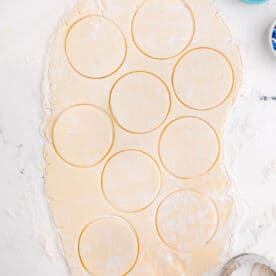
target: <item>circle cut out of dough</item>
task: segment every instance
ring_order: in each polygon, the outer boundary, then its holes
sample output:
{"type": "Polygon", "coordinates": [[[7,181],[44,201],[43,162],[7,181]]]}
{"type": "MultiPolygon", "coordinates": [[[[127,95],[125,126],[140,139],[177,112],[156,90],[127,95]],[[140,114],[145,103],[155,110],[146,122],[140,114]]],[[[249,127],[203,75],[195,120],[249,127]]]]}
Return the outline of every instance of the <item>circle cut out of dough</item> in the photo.
{"type": "Polygon", "coordinates": [[[65,110],[58,118],[53,129],[53,143],[56,151],[63,160],[71,165],[78,167],[89,167],[97,164],[110,152],[114,139],[114,128],[112,120],[108,113],[107,113],[102,109],[93,105],[85,104],[81,105],[76,105],[65,110]]]}
{"type": "Polygon", "coordinates": [[[113,155],[107,162],[102,173],[102,191],[106,200],[115,208],[121,210],[121,211],[132,212],[140,211],[146,208],[152,203],[159,193],[161,179],[160,170],[155,160],[151,156],[144,152],[137,150],[124,150],[113,155]]]}
{"type": "Polygon", "coordinates": [[[116,72],[122,65],[125,59],[127,49],[125,37],[118,26],[113,22],[111,20],[101,16],[95,15],[90,15],[80,19],[71,26],[66,36],[65,43],[65,50],[68,61],[74,70],[84,77],[97,79],[107,77],[116,72]]]}
{"type": "Polygon", "coordinates": [[[117,123],[121,128],[131,133],[140,134],[151,132],[160,126],[166,119],[170,110],[171,101],[169,89],[161,78],[152,73],[144,71],[133,71],[122,76],[116,81],[111,90],[109,101],[111,112],[117,123]]]}
{"type": "Polygon", "coordinates": [[[224,102],[232,92],[234,81],[234,72],[231,64],[224,54],[215,49],[207,48],[197,48],[189,51],[180,58],[174,67],[172,79],[173,87],[178,100],[187,107],[198,110],[206,110],[214,108],[218,106],[224,102]]]}
{"type": "Polygon", "coordinates": [[[195,21],[193,13],[189,6],[182,0],[145,0],[137,10],[132,20],[132,37],[137,48],[145,55],[151,58],[160,59],[167,59],[175,57],[186,49],[192,41],[195,30],[195,21]]]}
{"type": "Polygon", "coordinates": [[[79,238],[78,249],[79,257],[83,266],[87,272],[91,273],[91,275],[125,275],[129,273],[135,265],[139,254],[139,246],[138,237],[133,227],[126,221],[118,217],[102,217],[89,224],[83,229],[79,238]]]}
{"type": "Polygon", "coordinates": [[[194,117],[180,117],[170,122],[163,130],[159,139],[159,156],[164,167],[169,173],[178,178],[187,179],[203,175],[209,171],[215,164],[218,158],[220,149],[219,139],[214,129],[204,120],[194,117]]]}
{"type": "Polygon", "coordinates": [[[158,234],[163,242],[172,249],[178,252],[183,253],[192,252],[200,249],[206,246],[216,233],[218,221],[218,213],[215,204],[206,196],[197,192],[189,190],[181,190],[174,192],[165,198],[160,204],[157,210],[156,217],[156,227],[158,234]]]}

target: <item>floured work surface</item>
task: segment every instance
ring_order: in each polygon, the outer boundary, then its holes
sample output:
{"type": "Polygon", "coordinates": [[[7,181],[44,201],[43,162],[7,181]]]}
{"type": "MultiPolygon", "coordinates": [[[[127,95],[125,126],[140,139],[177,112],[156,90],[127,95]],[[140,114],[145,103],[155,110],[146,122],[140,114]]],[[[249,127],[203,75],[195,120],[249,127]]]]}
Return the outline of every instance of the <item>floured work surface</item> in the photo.
{"type": "Polygon", "coordinates": [[[66,259],[72,275],[165,275],[200,275],[217,267],[220,263],[229,237],[232,202],[227,196],[228,183],[223,171],[221,152],[225,118],[237,94],[241,79],[241,65],[238,49],[231,43],[231,35],[209,0],[149,0],[139,3],[134,0],[83,1],[64,18],[58,29],[51,48],[49,59],[49,85],[51,109],[46,132],[49,140],[46,150],[46,189],[54,219],[61,238],[66,259]]]}

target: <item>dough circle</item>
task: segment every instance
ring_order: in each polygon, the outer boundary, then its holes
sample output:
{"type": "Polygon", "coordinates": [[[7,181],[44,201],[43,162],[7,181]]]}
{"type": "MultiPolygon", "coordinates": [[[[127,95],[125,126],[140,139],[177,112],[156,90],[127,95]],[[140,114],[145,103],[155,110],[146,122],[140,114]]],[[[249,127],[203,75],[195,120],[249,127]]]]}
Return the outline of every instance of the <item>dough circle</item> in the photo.
{"type": "Polygon", "coordinates": [[[107,162],[102,173],[101,186],[102,184],[102,191],[106,200],[115,208],[127,212],[135,212],[140,211],[148,207],[152,203],[159,193],[161,184],[161,179],[160,170],[155,160],[147,153],[137,150],[123,150],[113,155],[107,162]]]}
{"type": "Polygon", "coordinates": [[[151,132],[160,126],[166,119],[170,110],[171,102],[169,89],[161,78],[152,73],[144,71],[133,71],[122,76],[116,81],[111,90],[109,101],[110,109],[117,124],[123,129],[131,133],[140,134],[151,132]]]}
{"type": "Polygon", "coordinates": [[[53,130],[53,145],[58,155],[66,162],[71,165],[78,167],[90,167],[99,163],[110,151],[114,141],[114,128],[112,120],[109,114],[99,107],[87,104],[82,104],[73,106],[65,110],[56,120],[53,130]]]}
{"type": "Polygon", "coordinates": [[[214,108],[220,105],[228,98],[232,91],[234,83],[234,72],[231,63],[224,54],[217,50],[210,48],[197,48],[189,51],[180,58],[176,64],[173,71],[172,82],[175,93],[180,102],[182,102],[187,107],[198,110],[206,110],[214,108]]]}
{"type": "Polygon", "coordinates": [[[132,20],[132,37],[137,48],[145,55],[151,58],[160,59],[167,59],[175,57],[186,49],[192,41],[195,30],[195,21],[193,13],[191,9],[185,1],[181,0],[145,0],[137,10],[132,20]]]}
{"type": "Polygon", "coordinates": [[[93,275],[101,275],[105,276],[114,275],[125,275],[130,272],[135,265],[139,254],[139,243],[137,234],[132,226],[126,221],[118,217],[101,217],[87,225],[82,231],[79,238],[78,247],[79,258],[85,270],[93,275]]]}
{"type": "Polygon", "coordinates": [[[213,201],[203,194],[189,190],[179,190],[174,192],[165,198],[160,204],[157,210],[155,221],[156,221],[156,228],[159,236],[164,243],[172,249],[180,253],[184,253],[193,252],[206,246],[208,243],[214,236],[216,232],[218,223],[218,216],[217,209],[213,201]]]}
{"type": "Polygon", "coordinates": [[[111,20],[101,16],[95,15],[90,15],[80,19],[71,26],[66,36],[65,43],[65,52],[68,61],[74,70],[84,77],[97,79],[107,77],[116,72],[122,65],[125,59],[127,49],[125,37],[118,26],[111,20]]]}
{"type": "Polygon", "coordinates": [[[209,171],[215,164],[219,156],[220,148],[219,139],[215,131],[210,124],[203,120],[195,117],[180,117],[170,122],[163,130],[159,139],[159,157],[164,167],[169,173],[178,178],[188,179],[203,175],[209,171]]]}

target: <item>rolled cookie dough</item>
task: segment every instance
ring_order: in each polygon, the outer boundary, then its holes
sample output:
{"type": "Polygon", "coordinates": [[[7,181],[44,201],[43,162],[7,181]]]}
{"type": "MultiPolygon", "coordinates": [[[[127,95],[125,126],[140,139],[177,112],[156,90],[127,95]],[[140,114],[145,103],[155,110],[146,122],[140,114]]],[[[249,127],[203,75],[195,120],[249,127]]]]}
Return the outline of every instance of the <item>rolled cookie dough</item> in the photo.
{"type": "Polygon", "coordinates": [[[237,95],[241,79],[241,63],[238,49],[231,41],[231,35],[209,0],[105,0],[99,1],[83,0],[63,18],[56,31],[49,54],[48,76],[50,113],[47,117],[46,134],[49,142],[45,151],[46,175],[46,190],[53,216],[64,250],[64,254],[72,275],[79,276],[87,274],[105,276],[134,275],[165,276],[200,275],[215,270],[223,260],[222,255],[227,243],[231,226],[232,202],[227,195],[229,184],[222,169],[222,140],[225,118],[237,95]]]}

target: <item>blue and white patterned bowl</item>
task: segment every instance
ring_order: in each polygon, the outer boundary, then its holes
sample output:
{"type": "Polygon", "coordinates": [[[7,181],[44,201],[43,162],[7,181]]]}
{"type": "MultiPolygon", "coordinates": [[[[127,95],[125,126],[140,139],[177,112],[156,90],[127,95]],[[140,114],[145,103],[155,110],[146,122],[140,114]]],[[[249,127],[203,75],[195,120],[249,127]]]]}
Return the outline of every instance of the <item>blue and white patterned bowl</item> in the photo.
{"type": "Polygon", "coordinates": [[[276,19],[271,26],[269,33],[269,42],[270,48],[275,56],[276,54],[276,19]]]}

